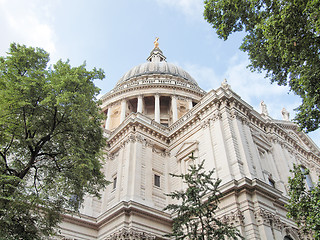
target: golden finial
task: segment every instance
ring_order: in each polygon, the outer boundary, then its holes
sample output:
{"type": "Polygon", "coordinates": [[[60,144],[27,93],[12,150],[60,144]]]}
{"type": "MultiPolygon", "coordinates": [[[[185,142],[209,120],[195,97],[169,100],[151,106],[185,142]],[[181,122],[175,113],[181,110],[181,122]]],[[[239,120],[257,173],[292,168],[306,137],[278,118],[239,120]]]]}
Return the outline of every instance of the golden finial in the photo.
{"type": "Polygon", "coordinates": [[[157,48],[159,47],[159,42],[158,44],[159,37],[156,37],[155,41],[154,42],[154,47],[157,48]]]}

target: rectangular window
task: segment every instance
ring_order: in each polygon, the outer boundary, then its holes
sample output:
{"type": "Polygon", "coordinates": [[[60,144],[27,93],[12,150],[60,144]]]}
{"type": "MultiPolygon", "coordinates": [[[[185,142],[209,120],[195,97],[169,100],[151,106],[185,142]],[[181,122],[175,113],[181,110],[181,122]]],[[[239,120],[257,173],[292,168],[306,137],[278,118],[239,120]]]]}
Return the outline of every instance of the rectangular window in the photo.
{"type": "Polygon", "coordinates": [[[306,169],[306,168],[302,166],[301,169],[302,173],[304,173],[305,175],[306,182],[309,189],[310,190],[312,190],[314,187],[312,180],[309,174],[306,174],[307,170],[306,169]]]}
{"type": "Polygon", "coordinates": [[[156,174],[154,174],[154,184],[155,186],[160,187],[160,176],[156,174]]]}
{"type": "Polygon", "coordinates": [[[117,184],[117,177],[114,177],[113,180],[113,189],[115,189],[117,184]]]}

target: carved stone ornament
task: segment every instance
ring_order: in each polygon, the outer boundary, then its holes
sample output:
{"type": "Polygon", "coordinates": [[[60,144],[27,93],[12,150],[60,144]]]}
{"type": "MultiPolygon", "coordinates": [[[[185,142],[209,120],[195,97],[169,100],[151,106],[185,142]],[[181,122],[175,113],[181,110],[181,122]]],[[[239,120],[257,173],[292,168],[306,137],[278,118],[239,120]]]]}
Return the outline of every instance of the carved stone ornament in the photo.
{"type": "Polygon", "coordinates": [[[210,122],[213,120],[209,119],[207,120],[206,120],[201,123],[201,127],[204,129],[210,126],[210,122]]]}
{"type": "Polygon", "coordinates": [[[264,115],[268,116],[268,112],[266,104],[265,105],[264,101],[262,101],[260,102],[261,114],[264,115]]]}
{"type": "Polygon", "coordinates": [[[165,150],[163,150],[156,148],[153,144],[152,151],[153,152],[160,155],[160,156],[165,157],[167,156],[165,155],[167,155],[165,150]]]}
{"type": "Polygon", "coordinates": [[[119,151],[116,151],[116,152],[108,155],[108,159],[110,160],[114,160],[119,154],[119,151]]]}
{"type": "Polygon", "coordinates": [[[264,224],[271,227],[271,226],[276,229],[281,230],[284,226],[284,222],[283,224],[279,216],[267,210],[261,208],[257,210],[254,215],[258,225],[264,224]]]}
{"type": "Polygon", "coordinates": [[[221,84],[222,88],[227,89],[230,87],[230,86],[227,81],[227,79],[226,80],[225,78],[221,84]]]}
{"type": "Polygon", "coordinates": [[[244,225],[244,221],[245,217],[244,216],[240,210],[238,210],[234,212],[231,212],[223,216],[220,220],[221,221],[225,223],[228,223],[234,226],[244,225]]]}
{"type": "Polygon", "coordinates": [[[122,230],[109,236],[110,237],[105,238],[105,240],[153,240],[157,237],[156,236],[143,232],[137,231],[132,229],[126,230],[128,229],[122,229],[122,230]]]}

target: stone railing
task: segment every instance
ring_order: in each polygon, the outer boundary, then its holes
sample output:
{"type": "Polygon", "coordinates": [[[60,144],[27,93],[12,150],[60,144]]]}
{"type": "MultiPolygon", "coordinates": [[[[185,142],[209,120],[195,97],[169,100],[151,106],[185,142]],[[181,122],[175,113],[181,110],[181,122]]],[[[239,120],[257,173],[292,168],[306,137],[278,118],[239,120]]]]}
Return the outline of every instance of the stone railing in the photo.
{"type": "Polygon", "coordinates": [[[116,87],[102,97],[101,100],[105,99],[110,95],[117,92],[134,87],[146,85],[152,85],[157,86],[157,84],[165,85],[178,86],[188,88],[194,91],[198,92],[202,94],[203,94],[207,93],[195,84],[186,82],[179,79],[175,79],[155,78],[145,78],[147,79],[141,78],[137,78],[137,79],[127,82],[116,87]]]}

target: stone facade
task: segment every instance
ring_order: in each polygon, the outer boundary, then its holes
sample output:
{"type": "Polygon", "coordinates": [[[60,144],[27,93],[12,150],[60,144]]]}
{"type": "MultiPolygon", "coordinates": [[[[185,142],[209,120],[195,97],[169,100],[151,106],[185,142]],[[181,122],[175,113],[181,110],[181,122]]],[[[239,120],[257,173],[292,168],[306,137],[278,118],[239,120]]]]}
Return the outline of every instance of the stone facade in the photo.
{"type": "Polygon", "coordinates": [[[193,78],[181,68],[167,62],[161,50],[157,46],[152,51],[146,62],[132,69],[121,78],[113,90],[103,96],[101,108],[108,118],[103,125],[108,141],[104,170],[107,180],[113,182],[103,191],[101,199],[87,197],[78,216],[65,216],[61,228],[61,239],[101,240],[126,239],[165,239],[163,235],[170,232],[172,221],[170,215],[162,209],[172,201],[164,194],[184,187],[180,180],[170,177],[170,173],[178,174],[186,172],[190,163],[189,155],[193,152],[199,162],[204,159],[206,169],[215,169],[216,177],[222,179],[221,190],[224,194],[219,210],[218,215],[222,220],[231,224],[239,229],[245,239],[296,239],[308,239],[299,233],[294,223],[286,218],[285,205],[287,201],[287,180],[294,163],[301,164],[310,169],[310,178],[315,181],[320,171],[319,148],[303,133],[298,131],[297,126],[288,120],[287,113],[285,120],[275,120],[269,117],[265,108],[261,114],[256,111],[231,89],[227,82],[223,81],[220,87],[207,93],[201,89],[193,78]]]}

